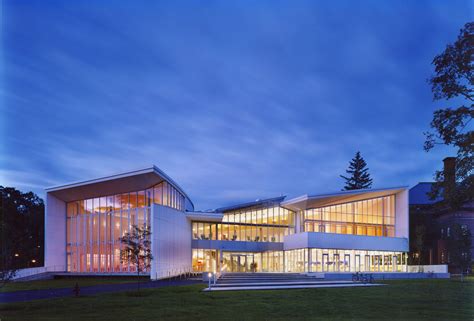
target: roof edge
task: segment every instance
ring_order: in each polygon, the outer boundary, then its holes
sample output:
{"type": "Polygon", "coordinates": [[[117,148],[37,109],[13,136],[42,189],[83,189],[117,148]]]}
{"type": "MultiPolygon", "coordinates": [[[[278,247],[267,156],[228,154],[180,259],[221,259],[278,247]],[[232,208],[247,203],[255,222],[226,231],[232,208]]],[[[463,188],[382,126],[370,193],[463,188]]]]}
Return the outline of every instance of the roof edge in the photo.
{"type": "Polygon", "coordinates": [[[263,199],[259,199],[255,201],[237,204],[218,208],[214,209],[214,212],[219,212],[230,211],[230,210],[243,208],[260,205],[266,202],[277,201],[281,201],[286,198],[286,194],[281,196],[263,199]]]}
{"type": "Polygon", "coordinates": [[[308,200],[311,199],[318,198],[335,196],[352,195],[362,194],[371,192],[375,192],[395,190],[404,189],[408,190],[409,186],[404,185],[406,186],[402,186],[383,188],[367,189],[363,189],[344,191],[334,192],[330,193],[318,194],[311,195],[305,194],[301,196],[290,199],[283,202],[282,201],[282,205],[287,205],[295,202],[308,200]]]}
{"type": "Polygon", "coordinates": [[[52,186],[44,189],[47,192],[51,192],[71,188],[92,184],[98,183],[110,180],[128,177],[137,175],[141,174],[152,173],[154,172],[176,188],[189,200],[194,208],[194,204],[190,198],[184,190],[169,176],[159,168],[155,164],[150,166],[146,167],[124,172],[120,172],[113,174],[92,179],[85,180],[81,181],[77,181],[60,185],[52,186]]]}

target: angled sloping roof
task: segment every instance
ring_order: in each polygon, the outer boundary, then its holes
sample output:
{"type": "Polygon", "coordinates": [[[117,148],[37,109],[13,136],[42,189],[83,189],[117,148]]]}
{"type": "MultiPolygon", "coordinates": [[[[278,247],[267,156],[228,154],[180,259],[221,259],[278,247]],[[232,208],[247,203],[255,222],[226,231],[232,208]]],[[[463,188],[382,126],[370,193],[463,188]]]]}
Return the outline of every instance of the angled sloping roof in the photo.
{"type": "Polygon", "coordinates": [[[250,202],[242,203],[220,208],[214,210],[214,212],[223,212],[244,208],[262,205],[269,203],[278,203],[282,202],[285,198],[287,196],[278,196],[280,197],[276,197],[264,199],[258,199],[254,201],[250,202]]]}
{"type": "Polygon", "coordinates": [[[118,173],[98,178],[70,183],[46,188],[46,192],[55,196],[64,201],[72,201],[108,195],[124,193],[146,189],[163,181],[166,181],[179,191],[192,203],[189,197],[179,185],[175,182],[166,174],[155,165],[126,172],[118,173]]]}
{"type": "Polygon", "coordinates": [[[443,200],[443,197],[440,196],[433,200],[431,199],[430,198],[428,194],[431,190],[431,188],[434,183],[432,182],[421,182],[416,185],[410,189],[409,194],[410,199],[409,201],[410,205],[430,205],[438,202],[443,200]]]}
{"type": "Polygon", "coordinates": [[[223,213],[211,212],[187,211],[186,213],[186,217],[191,220],[201,221],[212,222],[221,222],[223,218],[224,214],[223,213]]]}
{"type": "Polygon", "coordinates": [[[341,191],[330,193],[311,195],[304,195],[282,202],[281,206],[294,210],[302,210],[310,208],[318,207],[345,202],[356,201],[362,199],[380,197],[400,192],[407,189],[407,186],[402,186],[398,187],[381,188],[371,189],[366,189],[345,191],[341,191]]]}

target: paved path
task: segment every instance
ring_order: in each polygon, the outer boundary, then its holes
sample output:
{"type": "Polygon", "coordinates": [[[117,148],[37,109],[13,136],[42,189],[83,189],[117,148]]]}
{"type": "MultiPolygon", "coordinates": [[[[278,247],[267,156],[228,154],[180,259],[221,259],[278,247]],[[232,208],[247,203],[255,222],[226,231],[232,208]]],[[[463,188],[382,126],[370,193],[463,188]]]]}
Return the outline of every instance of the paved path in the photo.
{"type": "MultiPolygon", "coordinates": [[[[56,288],[37,290],[27,290],[10,292],[0,293],[0,303],[7,303],[45,299],[64,297],[73,297],[73,289],[71,288],[56,288]]],[[[136,283],[120,283],[118,284],[108,284],[89,286],[80,288],[80,295],[92,295],[109,292],[116,292],[134,290],[138,287],[136,283]]],[[[196,280],[161,280],[157,281],[152,281],[141,283],[139,288],[156,288],[172,286],[187,285],[194,284],[203,282],[196,280]]]]}

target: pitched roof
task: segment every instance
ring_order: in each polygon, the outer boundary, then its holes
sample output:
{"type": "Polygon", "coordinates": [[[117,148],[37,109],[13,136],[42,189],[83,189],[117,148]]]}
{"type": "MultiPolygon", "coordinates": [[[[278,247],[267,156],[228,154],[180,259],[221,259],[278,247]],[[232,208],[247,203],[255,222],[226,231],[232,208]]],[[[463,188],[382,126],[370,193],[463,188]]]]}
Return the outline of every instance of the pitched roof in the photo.
{"type": "Polygon", "coordinates": [[[428,194],[431,190],[431,188],[434,183],[432,182],[420,182],[409,190],[409,204],[412,205],[431,205],[443,200],[443,197],[440,196],[433,200],[431,199],[430,198],[428,194]]]}

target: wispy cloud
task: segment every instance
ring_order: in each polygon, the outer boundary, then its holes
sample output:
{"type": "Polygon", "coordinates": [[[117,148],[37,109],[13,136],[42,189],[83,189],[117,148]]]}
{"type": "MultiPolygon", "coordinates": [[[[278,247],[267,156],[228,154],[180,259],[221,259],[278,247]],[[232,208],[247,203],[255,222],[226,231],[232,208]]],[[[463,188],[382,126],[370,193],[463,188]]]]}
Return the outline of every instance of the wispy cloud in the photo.
{"type": "Polygon", "coordinates": [[[55,2],[22,4],[7,1],[5,8],[2,100],[2,124],[6,124],[1,139],[4,151],[0,158],[0,183],[39,192],[50,185],[89,178],[154,163],[176,180],[189,194],[198,208],[204,209],[240,201],[283,194],[293,195],[341,189],[340,177],[356,150],[360,150],[366,158],[377,186],[410,184],[429,179],[443,156],[451,152],[444,149],[432,154],[423,153],[423,132],[427,129],[432,112],[436,108],[425,80],[431,72],[430,61],[457,33],[469,16],[469,2],[460,1],[448,6],[441,2],[411,3],[362,3],[341,2],[336,5],[308,2],[271,2],[245,5],[216,2],[211,5],[158,3],[139,5],[124,2],[113,7],[103,4],[62,6],[55,2]]]}

